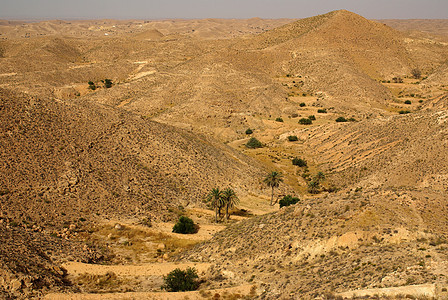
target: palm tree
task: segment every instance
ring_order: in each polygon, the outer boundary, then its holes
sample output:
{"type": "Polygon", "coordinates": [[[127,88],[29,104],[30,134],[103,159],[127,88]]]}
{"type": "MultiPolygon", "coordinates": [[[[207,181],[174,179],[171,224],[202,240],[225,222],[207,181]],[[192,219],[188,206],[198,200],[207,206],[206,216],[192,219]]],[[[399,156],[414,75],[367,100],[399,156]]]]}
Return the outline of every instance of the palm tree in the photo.
{"type": "Polygon", "coordinates": [[[283,182],[283,175],[281,172],[273,171],[266,176],[263,181],[272,189],[271,200],[270,205],[274,205],[273,201],[274,195],[274,189],[279,186],[280,183],[283,182]]]}
{"type": "Polygon", "coordinates": [[[313,180],[308,183],[308,192],[312,194],[317,194],[319,193],[320,183],[318,180],[313,180]]]}
{"type": "Polygon", "coordinates": [[[320,182],[325,180],[325,174],[322,172],[318,172],[315,177],[315,180],[319,182],[320,184],[320,182]]]}
{"type": "Polygon", "coordinates": [[[211,206],[214,208],[215,212],[215,221],[218,222],[218,212],[219,210],[219,215],[221,214],[220,212],[222,207],[224,206],[223,193],[219,188],[213,188],[209,194],[207,196],[207,201],[211,202],[211,206]]]}
{"type": "Polygon", "coordinates": [[[226,209],[226,219],[228,220],[230,216],[229,213],[229,209],[235,207],[239,202],[239,200],[232,188],[226,188],[222,193],[222,197],[224,201],[226,209]]]}

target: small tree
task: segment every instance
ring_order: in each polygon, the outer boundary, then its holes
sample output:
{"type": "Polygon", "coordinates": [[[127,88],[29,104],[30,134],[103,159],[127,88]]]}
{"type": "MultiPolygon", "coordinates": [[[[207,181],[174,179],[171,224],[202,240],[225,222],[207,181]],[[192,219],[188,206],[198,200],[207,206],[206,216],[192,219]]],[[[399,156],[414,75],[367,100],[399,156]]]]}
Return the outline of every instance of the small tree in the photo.
{"type": "Polygon", "coordinates": [[[164,281],[162,288],[169,292],[190,291],[197,290],[200,283],[198,279],[199,277],[195,268],[189,268],[184,271],[178,268],[172,271],[166,276],[163,277],[164,281]]]}
{"type": "Polygon", "coordinates": [[[226,213],[226,218],[227,220],[230,218],[229,209],[230,209],[236,206],[239,202],[239,200],[232,188],[227,188],[222,192],[222,196],[225,207],[226,213]]]}
{"type": "Polygon", "coordinates": [[[318,109],[317,112],[320,113],[327,113],[327,110],[325,109],[318,109]]]}
{"type": "MultiPolygon", "coordinates": [[[[303,102],[299,104],[300,107],[304,107],[307,105],[303,102]]],[[[306,96],[306,94],[303,95],[306,96]]]]}
{"type": "Polygon", "coordinates": [[[172,232],[176,233],[187,234],[193,234],[197,232],[198,230],[198,226],[194,224],[193,220],[185,216],[181,216],[178,221],[174,226],[172,232]]]}
{"type": "Polygon", "coordinates": [[[310,115],[308,118],[313,121],[317,119],[316,118],[314,115],[310,115]]]}
{"type": "Polygon", "coordinates": [[[253,137],[244,145],[248,148],[252,149],[261,148],[263,146],[261,142],[257,139],[254,137],[253,137]]]}
{"type": "Polygon", "coordinates": [[[296,136],[288,136],[288,140],[291,142],[298,141],[298,137],[296,136]]]}
{"type": "Polygon", "coordinates": [[[264,183],[271,187],[272,191],[271,196],[271,200],[270,205],[274,205],[273,201],[274,197],[274,189],[278,187],[281,182],[283,182],[283,174],[280,172],[274,171],[270,173],[264,178],[264,183]]]}
{"type": "Polygon", "coordinates": [[[280,117],[278,117],[274,120],[277,122],[284,122],[284,120],[280,117]]]}
{"type": "Polygon", "coordinates": [[[403,104],[411,104],[413,103],[409,100],[407,100],[403,102],[405,103],[403,104]]]}
{"type": "Polygon", "coordinates": [[[245,131],[245,134],[249,135],[253,133],[253,130],[249,128],[245,131]]]}

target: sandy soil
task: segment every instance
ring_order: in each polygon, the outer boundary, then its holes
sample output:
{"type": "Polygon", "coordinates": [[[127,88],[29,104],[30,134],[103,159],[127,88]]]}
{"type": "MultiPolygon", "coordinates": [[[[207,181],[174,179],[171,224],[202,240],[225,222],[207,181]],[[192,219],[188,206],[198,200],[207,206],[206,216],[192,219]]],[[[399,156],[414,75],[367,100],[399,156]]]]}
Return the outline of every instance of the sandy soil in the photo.
{"type": "Polygon", "coordinates": [[[361,297],[366,296],[381,295],[388,296],[407,295],[420,296],[435,297],[435,284],[425,284],[421,285],[414,285],[398,287],[387,288],[371,289],[350,291],[337,294],[345,298],[350,298],[354,296],[361,297]]]}
{"type": "Polygon", "coordinates": [[[249,285],[244,285],[242,286],[222,289],[210,290],[205,292],[203,291],[181,292],[174,293],[166,292],[138,292],[120,293],[98,294],[67,294],[55,293],[46,295],[43,299],[52,300],[67,300],[90,299],[155,299],[160,300],[164,299],[168,300],[175,299],[205,299],[201,294],[205,295],[226,294],[231,294],[250,295],[253,286],[249,285]]]}
{"type": "Polygon", "coordinates": [[[207,263],[182,263],[184,264],[168,263],[142,264],[143,265],[106,265],[88,264],[77,262],[69,262],[63,265],[63,266],[67,271],[69,275],[79,275],[84,273],[88,273],[94,275],[103,275],[109,272],[113,272],[118,276],[160,276],[165,275],[177,268],[184,269],[189,267],[193,267],[197,269],[199,273],[205,272],[211,265],[207,263]]]}

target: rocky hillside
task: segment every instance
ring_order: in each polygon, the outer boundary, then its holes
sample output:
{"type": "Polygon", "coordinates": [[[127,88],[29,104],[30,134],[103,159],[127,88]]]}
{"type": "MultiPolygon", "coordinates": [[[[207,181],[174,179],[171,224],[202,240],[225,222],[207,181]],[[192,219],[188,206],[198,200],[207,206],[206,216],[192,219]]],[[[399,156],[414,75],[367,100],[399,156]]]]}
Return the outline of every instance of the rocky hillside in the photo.
{"type": "Polygon", "coordinates": [[[365,189],[361,190],[347,190],[338,195],[327,195],[311,199],[302,199],[300,203],[272,214],[261,216],[236,224],[217,234],[212,240],[197,247],[183,258],[214,263],[213,267],[206,278],[210,286],[227,285],[236,285],[250,282],[259,284],[262,292],[259,299],[288,299],[292,298],[313,299],[318,296],[330,295],[340,292],[364,288],[376,288],[438,282],[446,284],[445,277],[448,271],[445,262],[448,257],[446,235],[448,227],[445,221],[446,211],[444,196],[434,194],[421,194],[409,191],[365,189]]]}
{"type": "Polygon", "coordinates": [[[448,115],[445,111],[431,111],[402,115],[353,123],[338,124],[317,128],[311,131],[303,132],[302,136],[315,155],[316,161],[329,173],[335,175],[334,179],[342,186],[373,187],[388,187],[432,190],[441,193],[445,192],[448,187],[448,165],[446,159],[446,147],[448,139],[447,125],[448,115]]]}
{"type": "Polygon", "coordinates": [[[81,242],[67,241],[40,231],[37,227],[25,229],[19,224],[9,221],[3,217],[0,221],[0,297],[3,299],[29,299],[30,296],[41,296],[50,290],[73,290],[66,278],[66,273],[64,269],[60,267],[58,261],[63,260],[73,260],[82,261],[87,263],[100,262],[103,258],[101,252],[97,247],[90,247],[81,242]]]}
{"type": "Polygon", "coordinates": [[[20,223],[30,218],[31,223],[43,220],[49,225],[64,220],[90,219],[97,215],[149,215],[153,217],[162,218],[169,216],[171,211],[181,205],[201,202],[208,190],[214,187],[232,185],[235,189],[249,191],[258,187],[259,168],[255,162],[232,150],[205,137],[197,137],[188,132],[150,121],[126,112],[88,102],[76,101],[60,102],[36,98],[1,90],[1,162],[1,173],[0,182],[2,213],[20,223]]]}

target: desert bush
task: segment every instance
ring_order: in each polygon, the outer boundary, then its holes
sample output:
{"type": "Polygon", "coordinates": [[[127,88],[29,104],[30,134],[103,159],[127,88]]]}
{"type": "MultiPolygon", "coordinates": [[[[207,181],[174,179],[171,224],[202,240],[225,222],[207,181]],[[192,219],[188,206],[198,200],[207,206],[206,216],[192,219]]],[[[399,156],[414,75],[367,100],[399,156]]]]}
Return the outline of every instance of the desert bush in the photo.
{"type": "Polygon", "coordinates": [[[421,77],[421,70],[417,68],[415,68],[411,70],[411,72],[412,76],[416,79],[420,79],[421,77]]]}
{"type": "Polygon", "coordinates": [[[294,113],[292,114],[291,115],[292,118],[297,118],[298,116],[298,114],[296,113],[294,113]]]}
{"type": "Polygon", "coordinates": [[[281,208],[285,206],[289,206],[297,203],[301,200],[300,199],[296,197],[292,197],[291,195],[285,195],[279,202],[280,209],[281,208]]]}
{"type": "Polygon", "coordinates": [[[399,111],[399,114],[408,114],[411,112],[408,110],[403,110],[399,111]]]}
{"type": "Polygon", "coordinates": [[[307,105],[303,102],[299,104],[300,107],[304,107],[307,105]]]}
{"type": "Polygon", "coordinates": [[[172,232],[176,233],[187,234],[193,234],[197,232],[198,230],[198,226],[194,224],[193,220],[185,216],[181,216],[178,221],[174,226],[172,232]]]}
{"type": "Polygon", "coordinates": [[[308,118],[302,118],[299,120],[299,124],[304,125],[308,125],[312,124],[312,120],[311,120],[308,118]]]}
{"type": "Polygon", "coordinates": [[[308,118],[313,121],[317,119],[316,118],[314,115],[310,115],[308,118]]]}
{"type": "Polygon", "coordinates": [[[350,118],[346,120],[349,122],[356,122],[356,119],[352,117],[351,116],[350,118]]]}
{"type": "Polygon", "coordinates": [[[317,112],[320,113],[327,113],[327,110],[325,109],[318,109],[317,112]]]}
{"type": "Polygon", "coordinates": [[[296,136],[288,136],[288,140],[292,142],[294,141],[298,141],[298,137],[296,136]]]}
{"type": "Polygon", "coordinates": [[[403,79],[400,77],[395,77],[392,79],[394,83],[403,83],[403,79]]]}
{"type": "Polygon", "coordinates": [[[409,100],[407,100],[403,103],[406,104],[410,104],[413,103],[409,100]]]}
{"type": "Polygon", "coordinates": [[[281,117],[277,117],[275,120],[275,121],[280,122],[284,122],[284,121],[281,117]]]}
{"type": "Polygon", "coordinates": [[[108,79],[106,79],[103,81],[105,88],[111,88],[113,84],[112,81],[113,80],[108,79]]]}
{"type": "Polygon", "coordinates": [[[96,86],[94,82],[90,81],[88,83],[89,87],[88,88],[92,90],[96,90],[96,86]]]}
{"type": "Polygon", "coordinates": [[[298,159],[297,157],[292,160],[292,164],[300,167],[306,167],[307,165],[307,164],[306,160],[299,158],[298,159]]]}
{"type": "Polygon", "coordinates": [[[253,133],[253,130],[249,128],[245,131],[245,134],[249,135],[253,133]]]}
{"type": "Polygon", "coordinates": [[[244,145],[248,148],[252,149],[261,148],[263,146],[261,142],[257,139],[253,137],[244,145]]]}
{"type": "Polygon", "coordinates": [[[177,268],[171,272],[166,276],[164,276],[164,284],[162,288],[170,292],[189,291],[197,290],[199,286],[199,277],[195,268],[187,268],[185,271],[177,268]]]}
{"type": "Polygon", "coordinates": [[[338,117],[336,120],[336,122],[347,122],[347,119],[343,117],[338,117]]]}

